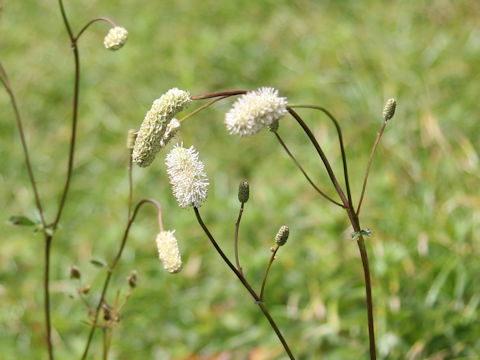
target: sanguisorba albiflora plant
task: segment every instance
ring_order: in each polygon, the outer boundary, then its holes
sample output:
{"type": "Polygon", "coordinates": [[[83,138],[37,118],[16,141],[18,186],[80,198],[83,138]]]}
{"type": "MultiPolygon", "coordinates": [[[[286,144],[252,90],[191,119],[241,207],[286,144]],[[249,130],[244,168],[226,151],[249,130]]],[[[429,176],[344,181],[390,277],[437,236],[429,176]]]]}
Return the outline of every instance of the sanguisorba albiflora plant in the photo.
{"type": "MultiPolygon", "coordinates": [[[[157,208],[159,231],[155,239],[158,249],[158,255],[165,269],[171,273],[178,273],[183,266],[178,243],[173,230],[164,230],[161,205],[153,199],[142,199],[133,207],[132,164],[142,167],[150,166],[159,152],[173,139],[184,121],[217,102],[235,96],[239,96],[225,116],[224,121],[228,134],[236,136],[252,136],[267,127],[309,183],[322,198],[344,209],[353,230],[352,235],[358,246],[363,267],[366,296],[366,303],[370,358],[376,359],[371,282],[365,237],[370,235],[370,230],[362,227],[359,216],[375,151],[386,126],[395,113],[396,101],[390,98],[386,103],[383,112],[383,122],[375,140],[368,160],[361,191],[356,206],[352,198],[346,155],[340,125],[332,114],[324,108],[316,105],[289,105],[285,97],[281,97],[276,89],[269,87],[262,87],[255,91],[240,90],[224,91],[192,96],[186,91],[173,88],[154,101],[138,130],[129,130],[127,139],[129,191],[127,209],[127,220],[116,254],[108,265],[98,264],[104,268],[106,275],[98,300],[93,305],[85,298],[91,287],[81,284],[81,271],[75,266],[70,267],[70,277],[79,281],[78,295],[88,307],[90,328],[81,358],[86,359],[96,328],[103,329],[103,359],[108,357],[113,327],[118,321],[120,311],[136,285],[137,272],[133,269],[127,279],[130,289],[121,301],[118,293],[113,302],[108,301],[108,290],[112,275],[122,255],[132,225],[144,204],[151,204],[157,208]],[[290,150],[280,133],[280,120],[285,121],[287,115],[297,123],[308,138],[325,169],[339,198],[330,197],[316,185],[290,150]],[[337,132],[342,157],[344,185],[340,184],[334,171],[318,140],[299,114],[296,109],[308,109],[322,112],[333,124],[337,132]],[[206,103],[178,120],[176,116],[193,102],[209,99],[206,103]],[[103,310],[103,319],[99,316],[103,310]]],[[[240,262],[238,237],[242,215],[249,197],[249,185],[245,180],[240,183],[238,193],[240,205],[233,239],[235,260],[231,262],[202,219],[199,209],[207,199],[209,181],[202,162],[194,146],[185,147],[183,143],[174,145],[166,157],[167,170],[173,194],[181,208],[192,208],[196,219],[217,252],[252,297],[278,337],[290,359],[295,358],[285,338],[265,305],[265,290],[269,272],[279,249],[286,244],[291,229],[283,224],[274,238],[270,259],[266,265],[262,283],[257,292],[245,276],[240,262]]],[[[128,31],[105,17],[92,19],[76,34],[72,29],[65,11],[62,0],[58,0],[59,8],[69,37],[74,58],[74,70],[72,126],[65,181],[57,210],[51,220],[47,220],[39,190],[36,182],[23,127],[23,123],[14,93],[5,70],[0,61],[0,78],[11,100],[24,154],[25,160],[39,218],[36,222],[24,216],[14,216],[10,219],[14,225],[33,225],[43,234],[45,242],[44,284],[44,304],[47,352],[50,360],[54,358],[51,317],[50,294],[50,262],[52,245],[69,192],[73,169],[78,118],[80,69],[78,42],[82,34],[93,24],[100,21],[108,22],[112,26],[104,40],[104,46],[110,50],[118,50],[126,43],[128,31]]]]}

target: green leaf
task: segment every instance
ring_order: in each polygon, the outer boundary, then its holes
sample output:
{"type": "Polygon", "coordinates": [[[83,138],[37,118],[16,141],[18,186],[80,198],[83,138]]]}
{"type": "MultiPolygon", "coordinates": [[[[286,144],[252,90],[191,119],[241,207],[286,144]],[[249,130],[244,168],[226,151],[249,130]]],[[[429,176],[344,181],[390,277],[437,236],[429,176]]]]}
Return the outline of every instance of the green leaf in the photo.
{"type": "Polygon", "coordinates": [[[104,261],[95,259],[91,259],[90,262],[92,264],[97,267],[103,268],[106,267],[106,263],[104,261]]]}
{"type": "Polygon", "coordinates": [[[24,216],[20,216],[14,215],[10,217],[8,221],[13,225],[16,226],[35,226],[36,224],[35,222],[28,218],[24,216]]]}

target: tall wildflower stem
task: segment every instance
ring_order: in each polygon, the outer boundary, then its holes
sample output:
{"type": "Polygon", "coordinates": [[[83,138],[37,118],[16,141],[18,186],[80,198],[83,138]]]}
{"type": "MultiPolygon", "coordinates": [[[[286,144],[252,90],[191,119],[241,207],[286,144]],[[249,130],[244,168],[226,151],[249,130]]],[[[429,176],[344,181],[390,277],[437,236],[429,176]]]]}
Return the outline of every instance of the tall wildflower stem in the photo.
{"type": "Polygon", "coordinates": [[[86,359],[94,333],[98,323],[98,319],[100,311],[104,302],[105,298],[112,275],[115,268],[121,257],[127,241],[130,229],[142,205],[149,203],[153,204],[157,208],[158,212],[159,221],[159,225],[163,230],[163,224],[161,227],[160,225],[162,221],[161,218],[161,213],[162,213],[160,204],[156,201],[152,199],[144,199],[139,201],[134,209],[131,217],[128,221],[125,228],[119,249],[118,250],[116,255],[108,267],[106,276],[102,290],[100,298],[95,309],[91,326],[86,345],[81,359],[86,359]]]}
{"type": "Polygon", "coordinates": [[[218,244],[203,221],[199,212],[198,208],[194,207],[194,211],[198,222],[202,228],[212,244],[223,260],[234,273],[253,298],[255,302],[260,308],[262,312],[269,322],[274,331],[281,342],[286,352],[291,360],[296,360],[292,353],[285,339],[279,329],[277,325],[260,298],[245,278],[227,257],[218,244]]]}
{"type": "Polygon", "coordinates": [[[323,107],[314,105],[290,105],[291,108],[304,108],[316,110],[323,112],[333,123],[337,132],[340,147],[343,166],[344,176],[347,195],[350,204],[353,204],[352,199],[349,180],[348,171],[347,160],[344,145],[343,138],[340,125],[336,119],[328,110],[323,107]]]}
{"type": "MultiPolygon", "coordinates": [[[[363,268],[366,296],[367,317],[368,323],[369,342],[370,360],[376,360],[376,350],[374,329],[373,308],[373,301],[372,296],[370,271],[368,257],[363,236],[360,231],[361,229],[359,219],[352,203],[346,197],[334,174],[329,162],[315,137],[309,128],[299,115],[289,106],[288,110],[302,128],[312,143],[323,162],[330,178],[342,201],[348,217],[355,232],[359,234],[357,241],[363,268]]],[[[348,177],[345,178],[348,185],[348,177]]]]}
{"type": "Polygon", "coordinates": [[[384,121],[380,130],[377,134],[377,136],[374,143],[370,154],[366,171],[363,183],[362,188],[361,194],[356,212],[357,217],[358,216],[360,212],[365,192],[371,166],[372,164],[375,151],[384,132],[385,128],[387,124],[387,120],[384,120],[384,121]]]}

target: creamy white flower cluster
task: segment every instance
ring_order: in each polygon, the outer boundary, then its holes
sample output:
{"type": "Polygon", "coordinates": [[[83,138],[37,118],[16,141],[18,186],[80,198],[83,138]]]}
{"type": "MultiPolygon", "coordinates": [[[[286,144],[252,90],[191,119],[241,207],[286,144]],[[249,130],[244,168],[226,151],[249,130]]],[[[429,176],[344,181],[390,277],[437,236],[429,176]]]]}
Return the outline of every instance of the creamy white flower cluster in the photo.
{"type": "Polygon", "coordinates": [[[193,146],[187,149],[181,145],[177,144],[166,157],[167,172],[172,186],[172,191],[180,207],[185,208],[190,206],[199,207],[206,201],[209,182],[206,174],[204,170],[204,164],[198,159],[198,153],[193,146]]]}
{"type": "Polygon", "coordinates": [[[144,167],[149,166],[153,161],[158,152],[171,138],[177,132],[180,125],[179,121],[173,118],[178,112],[183,110],[190,104],[191,100],[190,94],[186,91],[173,88],[159,98],[154,101],[152,107],[147,113],[142,123],[136,139],[132,155],[132,161],[139,166],[144,167]]]}
{"type": "Polygon", "coordinates": [[[167,271],[171,273],[175,273],[179,272],[182,268],[182,261],[180,252],[178,247],[178,243],[174,235],[174,231],[161,231],[157,236],[156,240],[157,248],[158,248],[159,258],[162,262],[164,267],[167,271]]]}
{"type": "Polygon", "coordinates": [[[253,135],[259,131],[264,127],[273,125],[282,117],[287,113],[287,99],[283,97],[279,97],[276,89],[269,87],[263,87],[255,91],[249,92],[240,97],[233,105],[231,109],[225,114],[225,122],[228,132],[232,134],[243,136],[253,135]]]}
{"type": "Polygon", "coordinates": [[[111,28],[108,33],[105,37],[104,40],[104,47],[110,50],[117,50],[121,48],[126,42],[128,37],[128,32],[125,28],[117,26],[112,28],[111,28]]]}

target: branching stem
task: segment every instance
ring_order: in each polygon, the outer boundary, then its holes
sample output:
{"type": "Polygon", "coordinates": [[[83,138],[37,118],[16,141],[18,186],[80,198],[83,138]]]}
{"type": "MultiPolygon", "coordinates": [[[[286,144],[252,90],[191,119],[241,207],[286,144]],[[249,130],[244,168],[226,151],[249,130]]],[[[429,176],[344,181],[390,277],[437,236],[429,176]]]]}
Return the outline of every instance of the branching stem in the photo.
{"type": "Polygon", "coordinates": [[[234,273],[254,299],[256,304],[258,305],[274,330],[288,355],[291,360],[295,360],[295,359],[287,343],[274,320],[262,302],[260,297],[256,293],[245,278],[236,268],[231,262],[228,258],[215,240],[205,224],[204,223],[197,208],[195,206],[194,209],[197,220],[212,244],[215,248],[223,260],[234,273]]]}

